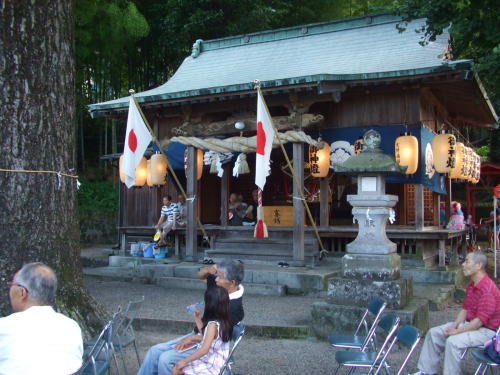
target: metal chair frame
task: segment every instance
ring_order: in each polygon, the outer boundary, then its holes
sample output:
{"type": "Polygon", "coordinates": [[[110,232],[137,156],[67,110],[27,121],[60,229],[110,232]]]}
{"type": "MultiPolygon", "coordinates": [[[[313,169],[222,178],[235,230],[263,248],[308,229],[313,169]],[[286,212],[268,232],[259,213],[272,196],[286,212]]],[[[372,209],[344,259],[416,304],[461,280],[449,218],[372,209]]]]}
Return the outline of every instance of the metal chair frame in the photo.
{"type": "MultiPolygon", "coordinates": [[[[381,360],[381,363],[387,363],[387,356],[391,351],[396,342],[402,343],[409,348],[408,353],[398,371],[396,375],[401,375],[412,355],[419,343],[421,339],[421,335],[415,327],[411,326],[401,326],[398,331],[394,337],[381,360]],[[409,334],[415,337],[413,343],[407,343],[403,336],[406,334],[409,334]]],[[[372,375],[378,375],[382,367],[383,366],[378,366],[377,371],[372,375]]],[[[372,370],[371,369],[369,373],[370,375],[372,370]]],[[[386,372],[388,372],[387,369],[386,367],[386,372]]]]}
{"type": "Polygon", "coordinates": [[[375,298],[370,303],[364,313],[360,321],[354,334],[352,335],[330,335],[329,338],[330,343],[333,347],[365,351],[370,343],[374,351],[376,351],[376,327],[387,305],[387,304],[382,298],[375,298]],[[336,343],[331,341],[335,341],[336,336],[344,338],[347,342],[350,337],[351,339],[351,343],[336,343]],[[375,316],[369,329],[367,318],[370,313],[375,316]],[[366,335],[365,337],[358,335],[362,327],[365,328],[366,335]],[[362,344],[359,345],[355,344],[356,338],[363,339],[362,344]]]}
{"type": "Polygon", "coordinates": [[[235,338],[233,334],[234,343],[231,348],[228,357],[225,362],[219,373],[219,375],[232,375],[231,365],[232,363],[232,358],[235,351],[239,345],[245,333],[245,329],[246,329],[244,325],[240,323],[236,325],[239,330],[240,330],[236,337],[235,338]]]}
{"type": "Polygon", "coordinates": [[[113,329],[117,322],[122,309],[119,305],[117,312],[114,313],[112,319],[106,323],[106,324],[91,347],[90,351],[85,354],[87,358],[75,375],[83,375],[87,374],[98,375],[103,375],[106,371],[110,374],[111,362],[111,356],[113,358],[118,375],[119,375],[119,369],[112,341],[113,329]],[[100,371],[101,368],[98,369],[97,364],[105,362],[104,371],[100,371]],[[102,353],[104,353],[105,361],[99,359],[102,353]],[[91,372],[86,371],[90,367],[91,372]]]}
{"type": "Polygon", "coordinates": [[[350,367],[348,374],[351,374],[356,367],[369,368],[370,373],[380,362],[380,367],[383,365],[388,372],[389,366],[386,361],[380,359],[386,357],[386,347],[396,332],[399,326],[400,318],[391,314],[389,314],[381,318],[377,326],[387,332],[386,338],[378,351],[368,352],[337,352],[335,356],[338,362],[337,356],[341,353],[351,353],[356,356],[363,356],[367,358],[361,358],[359,362],[355,363],[339,363],[334,374],[337,374],[341,366],[350,367]],[[369,356],[375,354],[374,360],[368,359],[369,356]],[[385,324],[391,324],[390,327],[386,327],[385,324]],[[391,321],[393,323],[387,323],[391,321]]]}
{"type": "Polygon", "coordinates": [[[136,341],[136,336],[133,327],[133,323],[139,312],[145,298],[143,295],[142,298],[138,300],[128,302],[127,306],[124,311],[120,315],[119,321],[113,333],[112,340],[113,345],[120,353],[125,373],[128,375],[128,370],[125,361],[125,357],[122,349],[126,347],[131,343],[133,344],[139,367],[141,363],[136,341]]]}
{"type": "MultiPolygon", "coordinates": [[[[482,375],[486,373],[487,369],[490,369],[490,373],[493,374],[493,368],[500,366],[500,364],[496,363],[489,359],[489,357],[484,354],[484,345],[481,346],[466,348],[459,359],[464,359],[468,351],[468,350],[472,350],[472,354],[475,359],[480,362],[476,371],[474,375],[482,375]],[[484,371],[480,372],[482,368],[484,371]],[[484,365],[484,370],[483,368],[484,365]]],[[[497,337],[500,332],[500,328],[499,326],[495,333],[497,337]]]]}

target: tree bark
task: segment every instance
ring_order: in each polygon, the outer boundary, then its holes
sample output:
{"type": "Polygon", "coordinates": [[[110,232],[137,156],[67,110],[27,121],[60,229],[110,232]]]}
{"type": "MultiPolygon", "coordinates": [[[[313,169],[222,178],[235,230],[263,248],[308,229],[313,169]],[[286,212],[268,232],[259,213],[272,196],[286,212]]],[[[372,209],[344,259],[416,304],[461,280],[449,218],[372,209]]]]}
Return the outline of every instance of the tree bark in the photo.
{"type": "MultiPolygon", "coordinates": [[[[0,108],[1,135],[0,140],[0,169],[38,171],[59,171],[76,175],[75,145],[74,28],[74,2],[70,0],[5,0],[0,9],[1,36],[0,41],[0,86],[2,90],[2,102],[0,108]]],[[[80,261],[79,228],[76,191],[76,179],[66,177],[58,178],[56,174],[0,171],[0,280],[3,286],[24,263],[38,261],[46,263],[54,269],[59,279],[57,309],[78,321],[85,335],[92,334],[100,325],[101,312],[96,303],[88,294],[83,285],[83,275],[80,261]]],[[[0,316],[10,313],[8,288],[2,287],[0,291],[0,316]]]]}

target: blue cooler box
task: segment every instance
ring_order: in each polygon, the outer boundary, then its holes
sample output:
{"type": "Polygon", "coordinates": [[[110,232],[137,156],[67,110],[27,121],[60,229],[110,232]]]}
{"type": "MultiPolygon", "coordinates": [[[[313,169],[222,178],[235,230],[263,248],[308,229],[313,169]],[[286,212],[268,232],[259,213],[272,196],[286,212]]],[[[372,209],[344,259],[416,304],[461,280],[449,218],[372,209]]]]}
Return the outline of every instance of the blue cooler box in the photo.
{"type": "Polygon", "coordinates": [[[155,243],[151,243],[143,250],[143,254],[145,258],[154,258],[154,249],[155,243]]]}
{"type": "Polygon", "coordinates": [[[168,253],[168,248],[166,247],[159,247],[161,248],[157,249],[156,250],[157,253],[159,249],[159,253],[155,254],[154,253],[154,258],[159,259],[165,259],[168,253]]]}

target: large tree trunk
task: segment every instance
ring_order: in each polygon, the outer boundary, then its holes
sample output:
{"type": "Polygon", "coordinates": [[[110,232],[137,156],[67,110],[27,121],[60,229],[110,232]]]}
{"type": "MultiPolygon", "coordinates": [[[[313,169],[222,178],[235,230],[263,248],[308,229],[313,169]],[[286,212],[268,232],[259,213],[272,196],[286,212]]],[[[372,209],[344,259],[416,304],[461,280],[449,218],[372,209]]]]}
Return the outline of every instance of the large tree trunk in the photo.
{"type": "MultiPolygon", "coordinates": [[[[75,139],[74,34],[74,2],[70,0],[3,0],[4,4],[0,6],[0,83],[2,101],[0,107],[1,139],[0,169],[35,171],[59,171],[76,175],[75,139]]],[[[84,287],[80,260],[79,229],[76,194],[76,179],[66,177],[58,178],[55,174],[0,171],[0,280],[5,284],[24,263],[36,261],[44,262],[54,268],[59,279],[58,309],[77,320],[87,335],[99,325],[95,302],[88,295],[84,287]]],[[[0,289],[0,315],[7,315],[10,311],[7,287],[0,289]]]]}

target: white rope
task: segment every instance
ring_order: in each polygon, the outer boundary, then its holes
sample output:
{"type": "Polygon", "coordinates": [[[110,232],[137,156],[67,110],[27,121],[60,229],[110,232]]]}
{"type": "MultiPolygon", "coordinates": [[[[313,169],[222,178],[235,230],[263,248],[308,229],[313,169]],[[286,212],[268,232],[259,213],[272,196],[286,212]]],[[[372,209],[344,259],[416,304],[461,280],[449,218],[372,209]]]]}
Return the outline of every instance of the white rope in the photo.
{"type": "MultiPolygon", "coordinates": [[[[248,153],[255,152],[256,148],[256,136],[250,137],[232,137],[224,139],[212,138],[206,138],[204,139],[196,137],[176,136],[169,139],[164,139],[161,143],[161,147],[166,148],[171,142],[178,142],[184,145],[193,147],[204,150],[209,150],[222,153],[225,152],[241,152],[248,153]]],[[[321,141],[316,141],[308,135],[301,131],[288,131],[284,133],[278,133],[280,138],[283,143],[292,142],[303,142],[314,146],[319,149],[323,148],[324,143],[321,141]]],[[[279,146],[280,140],[275,137],[274,136],[273,147],[279,146]]]]}

